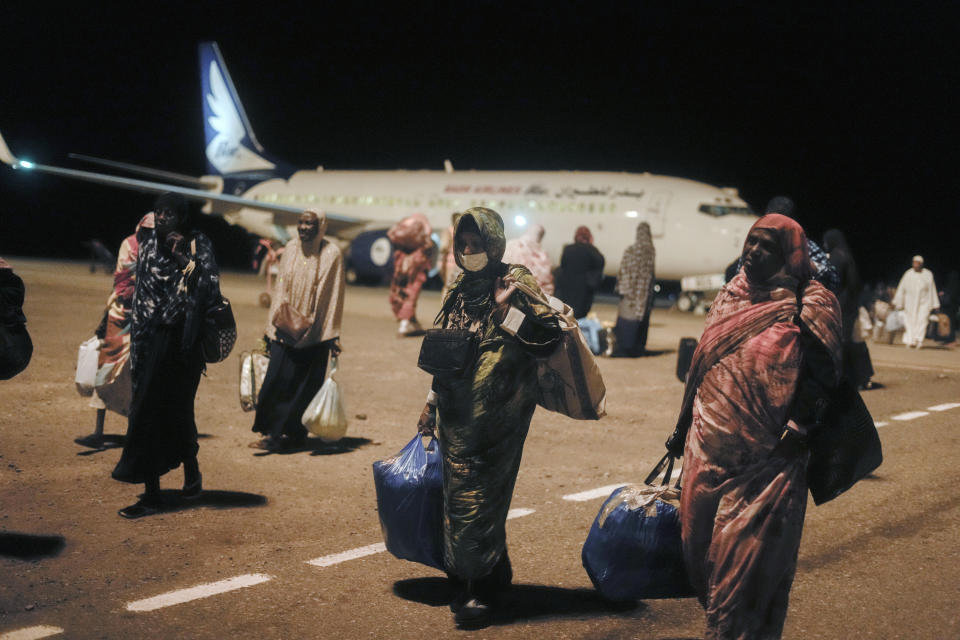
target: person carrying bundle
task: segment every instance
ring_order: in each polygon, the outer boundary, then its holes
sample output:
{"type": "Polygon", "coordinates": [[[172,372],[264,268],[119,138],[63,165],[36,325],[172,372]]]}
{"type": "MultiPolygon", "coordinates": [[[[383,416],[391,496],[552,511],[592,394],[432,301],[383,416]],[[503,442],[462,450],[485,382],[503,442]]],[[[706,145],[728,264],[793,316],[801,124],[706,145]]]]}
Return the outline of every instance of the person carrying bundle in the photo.
{"type": "Polygon", "coordinates": [[[268,341],[270,360],[257,403],[256,416],[252,430],[264,436],[261,440],[251,443],[251,447],[270,451],[300,446],[306,441],[307,431],[301,422],[301,417],[325,380],[328,358],[342,351],[339,340],[345,289],[345,278],[342,254],[336,244],[325,238],[327,222],[325,214],[308,208],[300,217],[298,224],[298,236],[287,243],[279,262],[279,273],[269,313],[265,337],[268,341]]]}
{"type": "Polygon", "coordinates": [[[540,294],[536,280],[526,267],[501,263],[505,247],[504,225],[498,213],[479,206],[465,211],[458,221],[455,236],[456,263],[464,270],[446,297],[436,320],[442,327],[475,342],[475,349],[457,373],[436,374],[425,361],[432,333],[425,340],[420,359],[420,367],[434,374],[433,385],[418,425],[422,434],[438,433],[443,459],[444,526],[443,545],[444,565],[457,593],[450,605],[459,626],[481,625],[513,578],[506,547],[505,523],[529,425],[538,401],[537,356],[548,355],[559,343],[561,331],[557,318],[550,308],[515,290],[519,283],[540,294]]]}

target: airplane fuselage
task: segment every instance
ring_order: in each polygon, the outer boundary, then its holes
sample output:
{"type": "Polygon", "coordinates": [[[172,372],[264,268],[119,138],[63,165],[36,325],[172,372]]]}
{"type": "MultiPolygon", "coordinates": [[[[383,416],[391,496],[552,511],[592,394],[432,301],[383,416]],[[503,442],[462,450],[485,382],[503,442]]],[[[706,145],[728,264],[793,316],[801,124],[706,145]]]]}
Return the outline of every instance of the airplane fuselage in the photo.
{"type": "MultiPolygon", "coordinates": [[[[499,212],[505,221],[507,239],[521,236],[529,224],[540,223],[547,229],[542,244],[556,265],[559,261],[563,246],[572,242],[575,229],[583,224],[592,230],[597,248],[606,256],[606,275],[616,276],[623,250],[635,241],[637,222],[649,222],[657,251],[656,268],[658,279],[677,280],[691,274],[719,274],[740,252],[744,238],[756,218],[733,190],[719,188],[691,180],[657,175],[606,172],[438,171],[297,171],[288,181],[278,178],[259,183],[242,194],[246,199],[297,207],[316,206],[328,212],[368,221],[362,229],[387,228],[405,216],[417,212],[425,214],[437,232],[449,227],[452,213],[474,206],[486,206],[499,212]]],[[[277,225],[272,213],[246,208],[225,213],[226,219],[261,235],[284,240],[292,235],[294,227],[277,225]]]]}

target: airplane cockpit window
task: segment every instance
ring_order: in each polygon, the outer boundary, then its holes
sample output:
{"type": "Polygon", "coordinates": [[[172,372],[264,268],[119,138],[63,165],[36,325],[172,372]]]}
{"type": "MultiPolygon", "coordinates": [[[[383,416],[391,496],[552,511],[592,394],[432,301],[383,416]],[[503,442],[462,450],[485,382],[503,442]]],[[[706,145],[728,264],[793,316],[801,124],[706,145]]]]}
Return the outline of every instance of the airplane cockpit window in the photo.
{"type": "Polygon", "coordinates": [[[720,217],[728,215],[740,215],[751,216],[755,214],[747,207],[711,204],[701,204],[698,211],[716,217],[720,217]]]}

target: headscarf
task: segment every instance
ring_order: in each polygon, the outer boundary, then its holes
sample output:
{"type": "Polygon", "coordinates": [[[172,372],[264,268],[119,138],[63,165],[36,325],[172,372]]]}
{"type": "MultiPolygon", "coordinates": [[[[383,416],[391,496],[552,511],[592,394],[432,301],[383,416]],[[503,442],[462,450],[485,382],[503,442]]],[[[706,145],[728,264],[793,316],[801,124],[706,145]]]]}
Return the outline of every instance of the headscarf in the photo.
{"type": "Polygon", "coordinates": [[[920,255],[916,255],[912,257],[912,262],[916,261],[920,262],[921,266],[924,264],[924,258],[920,255]]]}
{"type": "Polygon", "coordinates": [[[650,227],[647,222],[640,222],[637,227],[636,242],[625,250],[621,264],[616,286],[616,292],[624,297],[624,301],[628,304],[633,316],[642,320],[646,315],[652,300],[652,290],[655,268],[655,250],[652,239],[650,227]]]}
{"type": "Polygon", "coordinates": [[[409,253],[418,249],[429,249],[432,245],[431,235],[432,227],[424,214],[416,213],[406,217],[392,227],[387,234],[388,238],[395,247],[409,253]]]}
{"type": "Polygon", "coordinates": [[[832,253],[839,249],[848,250],[847,242],[842,231],[837,229],[829,229],[824,233],[823,240],[824,249],[828,252],[832,253]]]}
{"type": "Polygon", "coordinates": [[[544,227],[539,224],[532,224],[522,236],[507,242],[505,252],[502,261],[508,264],[520,264],[527,267],[534,276],[544,293],[553,294],[553,287],[552,264],[550,258],[542,247],[541,240],[545,231],[544,227]]]}
{"type": "Polygon", "coordinates": [[[574,239],[575,243],[586,244],[593,244],[593,237],[591,232],[588,227],[584,226],[580,226],[576,229],[574,239]]]}
{"type": "Polygon", "coordinates": [[[469,221],[476,225],[479,234],[483,242],[488,260],[487,266],[483,270],[474,272],[464,270],[453,284],[444,301],[435,321],[445,323],[456,302],[460,299],[467,314],[476,317],[492,308],[494,287],[497,279],[505,274],[505,266],[502,262],[506,244],[503,220],[496,211],[482,207],[475,207],[465,210],[457,222],[454,235],[454,252],[457,264],[463,268],[456,246],[456,237],[469,221]]]}
{"type": "Polygon", "coordinates": [[[793,219],[779,213],[771,213],[765,215],[755,222],[750,231],[758,229],[772,230],[779,243],[785,263],[785,270],[787,275],[793,278],[799,283],[804,283],[809,280],[812,272],[807,241],[803,228],[793,219]]]}
{"type": "Polygon", "coordinates": [[[326,233],[328,225],[328,220],[324,211],[311,207],[306,209],[302,212],[305,214],[312,214],[317,217],[319,223],[318,228],[318,233],[311,245],[315,247],[314,252],[318,249],[326,233]]]}

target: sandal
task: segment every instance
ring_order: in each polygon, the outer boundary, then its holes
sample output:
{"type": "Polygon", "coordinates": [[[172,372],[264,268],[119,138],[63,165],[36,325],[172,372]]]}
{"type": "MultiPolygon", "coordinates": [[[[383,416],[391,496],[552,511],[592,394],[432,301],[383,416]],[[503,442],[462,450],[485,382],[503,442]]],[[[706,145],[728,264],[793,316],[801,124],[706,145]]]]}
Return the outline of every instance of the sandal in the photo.
{"type": "Polygon", "coordinates": [[[159,509],[157,504],[152,503],[141,500],[136,503],[126,507],[118,511],[118,514],[122,517],[129,519],[135,519],[157,513],[159,509]]]}
{"type": "Polygon", "coordinates": [[[249,448],[271,451],[276,451],[280,449],[280,447],[271,437],[267,437],[249,444],[249,448]]]}

